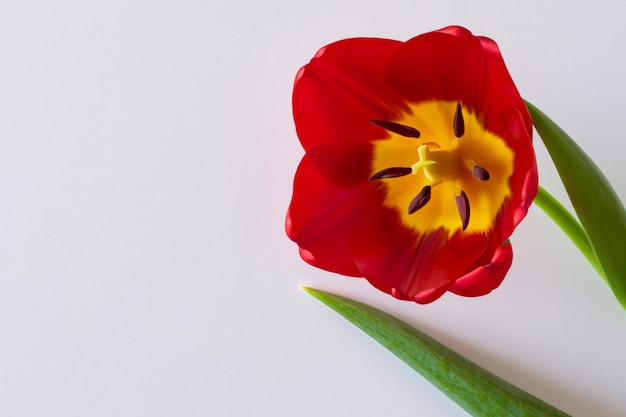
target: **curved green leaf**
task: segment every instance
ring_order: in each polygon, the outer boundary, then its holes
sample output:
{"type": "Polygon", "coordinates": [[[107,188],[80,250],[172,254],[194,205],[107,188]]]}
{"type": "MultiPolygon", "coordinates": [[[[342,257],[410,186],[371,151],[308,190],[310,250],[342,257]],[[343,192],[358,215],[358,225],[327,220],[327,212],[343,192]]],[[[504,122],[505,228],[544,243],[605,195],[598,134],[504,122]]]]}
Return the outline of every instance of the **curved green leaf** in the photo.
{"type": "Polygon", "coordinates": [[[555,165],[582,226],[585,230],[610,287],[621,304],[626,309],[626,212],[620,200],[606,178],[595,164],[577,144],[557,125],[543,113],[530,103],[526,102],[536,129],[543,141],[555,165]]]}
{"type": "Polygon", "coordinates": [[[506,416],[533,417],[563,417],[568,415],[496,376],[409,325],[377,309],[347,298],[309,288],[303,288],[308,292],[333,309],[376,340],[401,359],[473,416],[482,417],[506,416]]]}

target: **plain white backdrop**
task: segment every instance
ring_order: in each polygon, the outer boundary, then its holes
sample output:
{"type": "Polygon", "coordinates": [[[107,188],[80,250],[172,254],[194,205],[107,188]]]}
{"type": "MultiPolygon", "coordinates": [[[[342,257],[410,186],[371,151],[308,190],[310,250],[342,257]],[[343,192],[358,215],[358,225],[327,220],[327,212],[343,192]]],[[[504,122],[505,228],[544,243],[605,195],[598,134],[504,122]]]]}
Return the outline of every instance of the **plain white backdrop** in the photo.
{"type": "MultiPolygon", "coordinates": [[[[626,198],[624,95],[626,91],[625,2],[395,0],[244,1],[1,1],[0,5],[0,416],[463,416],[467,414],[384,349],[298,287],[306,285],[339,293],[371,304],[400,317],[506,379],[575,416],[618,417],[626,411],[626,313],[579,253],[541,211],[534,207],[513,236],[515,263],[501,287],[486,298],[468,299],[449,294],[427,306],[398,301],[371,288],[365,282],[316,270],[299,259],[296,246],[284,236],[283,219],[290,197],[293,174],[302,154],[291,119],[290,96],[295,73],[325,44],[347,37],[372,36],[406,40],[420,33],[457,23],[497,41],[519,90],[569,132],[599,164],[622,198],[626,198]]],[[[542,184],[561,199],[567,198],[541,144],[536,140],[542,184]]]]}

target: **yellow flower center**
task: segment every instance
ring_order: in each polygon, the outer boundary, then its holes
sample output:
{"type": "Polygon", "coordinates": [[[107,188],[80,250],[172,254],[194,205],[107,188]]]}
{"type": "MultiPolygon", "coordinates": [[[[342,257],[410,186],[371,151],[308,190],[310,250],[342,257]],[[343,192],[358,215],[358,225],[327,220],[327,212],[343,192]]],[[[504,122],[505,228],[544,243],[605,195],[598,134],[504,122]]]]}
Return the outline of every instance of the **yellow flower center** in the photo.
{"type": "Polygon", "coordinates": [[[475,233],[488,232],[504,202],[511,194],[509,179],[513,172],[514,154],[503,139],[486,129],[474,113],[463,108],[460,103],[445,101],[430,101],[411,106],[411,111],[395,121],[370,121],[388,131],[388,137],[374,142],[373,159],[371,165],[371,180],[379,182],[386,189],[384,205],[397,211],[403,224],[422,234],[442,228],[452,234],[459,230],[475,233]]]}

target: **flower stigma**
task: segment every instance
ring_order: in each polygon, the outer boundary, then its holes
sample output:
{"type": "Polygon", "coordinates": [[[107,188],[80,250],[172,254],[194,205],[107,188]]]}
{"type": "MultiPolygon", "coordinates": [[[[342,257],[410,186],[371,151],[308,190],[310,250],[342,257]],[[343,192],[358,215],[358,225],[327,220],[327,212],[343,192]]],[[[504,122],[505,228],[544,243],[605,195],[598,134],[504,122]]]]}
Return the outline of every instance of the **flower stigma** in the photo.
{"type": "Polygon", "coordinates": [[[371,120],[370,122],[386,130],[388,136],[374,143],[374,148],[370,180],[377,180],[385,190],[384,206],[397,210],[404,225],[419,232],[428,232],[442,228],[452,234],[460,230],[475,233],[485,233],[489,231],[501,208],[511,194],[509,179],[513,172],[514,154],[503,139],[486,129],[474,113],[464,108],[460,102],[440,101],[435,100],[411,106],[411,113],[404,114],[398,121],[371,120]]]}

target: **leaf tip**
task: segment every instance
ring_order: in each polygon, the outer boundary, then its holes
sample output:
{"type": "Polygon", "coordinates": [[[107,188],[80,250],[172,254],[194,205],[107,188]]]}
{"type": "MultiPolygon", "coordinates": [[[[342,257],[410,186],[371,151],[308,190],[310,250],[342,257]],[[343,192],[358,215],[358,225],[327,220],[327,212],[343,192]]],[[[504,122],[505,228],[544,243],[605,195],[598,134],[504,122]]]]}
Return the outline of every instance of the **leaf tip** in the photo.
{"type": "Polygon", "coordinates": [[[304,286],[306,285],[301,285],[300,288],[304,291],[313,296],[319,299],[324,293],[321,291],[310,287],[304,286]]]}

